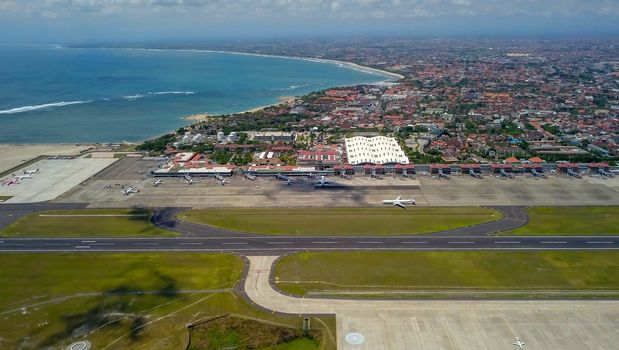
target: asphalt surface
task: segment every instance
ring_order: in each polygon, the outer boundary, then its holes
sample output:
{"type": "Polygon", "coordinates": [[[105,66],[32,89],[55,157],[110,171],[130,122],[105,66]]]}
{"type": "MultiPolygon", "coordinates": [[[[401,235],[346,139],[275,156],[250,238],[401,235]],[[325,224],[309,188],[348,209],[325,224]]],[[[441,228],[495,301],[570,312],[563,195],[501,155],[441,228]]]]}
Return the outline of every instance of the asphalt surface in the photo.
{"type": "Polygon", "coordinates": [[[361,236],[315,237],[280,236],[276,237],[221,237],[199,238],[62,238],[55,239],[45,238],[10,238],[0,239],[0,252],[64,252],[123,251],[127,252],[150,251],[185,251],[234,252],[246,255],[279,255],[287,252],[308,250],[317,251],[352,250],[407,250],[411,251],[436,250],[619,250],[619,237],[597,236],[558,237],[551,236],[467,237],[431,237],[427,236],[405,237],[375,237],[361,236]]]}
{"type": "MultiPolygon", "coordinates": [[[[496,232],[510,230],[527,223],[526,208],[515,206],[493,207],[502,212],[503,216],[501,220],[456,229],[423,235],[407,236],[269,236],[230,231],[208,226],[179,221],[175,216],[185,208],[161,208],[156,210],[152,220],[155,225],[182,233],[181,238],[0,238],[0,252],[59,252],[122,251],[128,252],[149,251],[185,251],[234,252],[246,255],[279,255],[290,252],[311,250],[316,251],[349,250],[407,250],[412,251],[437,250],[619,250],[619,236],[495,236],[496,232]]],[[[74,209],[83,208],[84,204],[38,203],[34,204],[0,205],[0,227],[4,227],[23,215],[44,210],[74,209]]]]}

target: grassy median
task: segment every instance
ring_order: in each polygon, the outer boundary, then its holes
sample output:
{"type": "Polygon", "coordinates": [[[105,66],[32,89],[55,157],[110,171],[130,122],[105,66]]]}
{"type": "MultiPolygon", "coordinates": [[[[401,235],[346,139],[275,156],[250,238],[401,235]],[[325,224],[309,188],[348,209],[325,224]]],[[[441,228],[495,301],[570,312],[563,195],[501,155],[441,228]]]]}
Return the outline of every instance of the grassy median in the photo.
{"type": "Polygon", "coordinates": [[[468,252],[348,252],[326,253],[302,253],[285,256],[276,265],[276,275],[277,286],[284,291],[295,294],[317,296],[326,295],[368,297],[427,298],[509,298],[619,297],[619,252],[601,251],[589,252],[561,251],[525,252],[503,251],[472,251],[468,252]]]}
{"type": "Polygon", "coordinates": [[[397,208],[281,208],[227,209],[209,209],[189,210],[180,214],[179,219],[195,223],[204,224],[237,231],[277,235],[399,235],[428,233],[473,225],[481,223],[501,219],[501,214],[494,210],[476,207],[411,207],[405,210],[397,208]]]}
{"type": "Polygon", "coordinates": [[[511,231],[500,233],[503,235],[619,235],[619,207],[613,206],[603,207],[533,207],[528,209],[529,221],[527,225],[511,231]]]}
{"type": "Polygon", "coordinates": [[[12,224],[0,231],[0,236],[9,237],[143,237],[150,237],[154,236],[163,237],[177,237],[179,233],[158,228],[151,223],[152,211],[144,209],[84,209],[82,210],[63,210],[39,212],[24,216],[12,224]]]}
{"type": "MultiPolygon", "coordinates": [[[[229,314],[298,329],[301,325],[301,317],[275,315],[252,308],[232,290],[241,278],[243,263],[239,257],[228,254],[169,253],[76,253],[72,254],[0,254],[0,286],[0,349],[22,349],[63,348],[74,341],[86,339],[92,342],[95,349],[185,349],[190,338],[185,325],[220,315],[229,314]]],[[[329,328],[326,334],[333,333],[334,322],[333,318],[324,318],[326,323],[316,320],[312,322],[315,327],[329,328]]],[[[335,349],[334,339],[325,337],[325,349],[335,349]]]]}

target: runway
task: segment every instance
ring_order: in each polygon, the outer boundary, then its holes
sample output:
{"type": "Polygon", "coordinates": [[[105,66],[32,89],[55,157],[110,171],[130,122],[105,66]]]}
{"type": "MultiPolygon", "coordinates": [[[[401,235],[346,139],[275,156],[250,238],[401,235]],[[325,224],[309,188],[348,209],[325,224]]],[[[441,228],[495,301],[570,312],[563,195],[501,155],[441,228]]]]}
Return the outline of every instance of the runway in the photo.
{"type": "Polygon", "coordinates": [[[473,250],[619,250],[619,236],[513,236],[505,237],[485,236],[450,236],[446,237],[430,236],[329,236],[311,237],[283,236],[273,237],[257,236],[255,237],[213,237],[191,238],[61,238],[10,238],[0,239],[0,252],[123,252],[158,251],[233,252],[245,255],[277,255],[297,251],[376,250],[425,251],[423,250],[450,250],[454,251],[473,250]]]}

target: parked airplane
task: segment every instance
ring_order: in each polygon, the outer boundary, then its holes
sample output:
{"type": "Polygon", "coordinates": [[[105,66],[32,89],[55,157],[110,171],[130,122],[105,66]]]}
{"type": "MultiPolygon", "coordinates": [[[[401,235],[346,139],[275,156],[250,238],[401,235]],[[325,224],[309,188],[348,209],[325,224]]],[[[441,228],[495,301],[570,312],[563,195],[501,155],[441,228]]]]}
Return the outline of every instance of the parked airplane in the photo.
{"type": "Polygon", "coordinates": [[[224,177],[220,174],[215,174],[215,178],[220,181],[220,182],[224,180],[224,177]]]}
{"type": "Polygon", "coordinates": [[[222,177],[221,181],[220,182],[220,183],[222,186],[226,184],[227,183],[229,182],[224,178],[222,177]]]}
{"type": "Polygon", "coordinates": [[[524,349],[525,343],[520,340],[519,337],[515,337],[515,342],[512,344],[514,345],[518,347],[520,348],[518,349],[524,349]]]}
{"type": "Polygon", "coordinates": [[[514,175],[510,173],[508,173],[503,169],[501,169],[500,173],[501,177],[504,177],[512,179],[514,178],[514,175]]]}
{"type": "Polygon", "coordinates": [[[416,205],[416,201],[413,196],[411,199],[401,199],[401,196],[398,196],[396,199],[392,200],[383,200],[382,203],[385,204],[389,204],[393,206],[397,206],[403,209],[406,209],[406,204],[412,205],[416,205]]]}
{"type": "Polygon", "coordinates": [[[162,180],[160,179],[158,179],[153,183],[154,187],[158,187],[161,183],[162,185],[162,180]]]}
{"type": "Polygon", "coordinates": [[[33,175],[39,172],[39,168],[35,169],[37,170],[24,170],[23,173],[29,175],[33,175]]]}
{"type": "Polygon", "coordinates": [[[448,179],[450,178],[450,175],[446,173],[443,173],[442,170],[439,170],[438,174],[439,178],[443,178],[448,179]]]}
{"type": "Polygon", "coordinates": [[[468,172],[470,176],[481,179],[482,177],[482,175],[481,174],[476,172],[473,169],[469,169],[468,172]]]}
{"type": "Polygon", "coordinates": [[[14,184],[19,184],[19,180],[16,178],[12,179],[9,179],[3,182],[3,186],[4,185],[8,186],[14,184]]]}
{"type": "Polygon", "coordinates": [[[535,177],[540,177],[545,178],[548,176],[542,172],[539,172],[535,170],[537,169],[532,169],[532,175],[535,177]]]}
{"type": "Polygon", "coordinates": [[[613,172],[609,172],[599,167],[598,172],[601,176],[606,177],[614,178],[614,174],[611,173],[613,172]]]}
{"type": "Polygon", "coordinates": [[[123,190],[123,194],[125,195],[129,195],[133,193],[138,193],[139,191],[140,190],[133,188],[135,187],[128,187],[128,188],[123,190]]]}
{"type": "Polygon", "coordinates": [[[251,181],[254,181],[256,178],[256,176],[249,173],[245,173],[245,175],[244,173],[245,177],[251,181]]]}
{"type": "Polygon", "coordinates": [[[568,168],[567,170],[567,174],[570,176],[578,178],[582,178],[582,174],[578,171],[574,171],[574,170],[568,168]]]}
{"type": "Polygon", "coordinates": [[[32,175],[28,174],[24,175],[18,175],[12,174],[18,182],[19,181],[20,181],[24,179],[32,179],[32,175]]]}
{"type": "Polygon", "coordinates": [[[324,187],[326,187],[327,184],[330,184],[330,181],[326,179],[327,178],[323,175],[322,174],[321,178],[314,183],[315,186],[324,187]]]}
{"type": "Polygon", "coordinates": [[[277,174],[275,175],[277,179],[285,181],[287,185],[291,185],[292,181],[293,180],[289,177],[285,175],[279,174],[277,174]]]}
{"type": "Polygon", "coordinates": [[[184,178],[187,182],[190,185],[194,183],[194,181],[192,177],[188,174],[186,174],[185,173],[184,178]]]}

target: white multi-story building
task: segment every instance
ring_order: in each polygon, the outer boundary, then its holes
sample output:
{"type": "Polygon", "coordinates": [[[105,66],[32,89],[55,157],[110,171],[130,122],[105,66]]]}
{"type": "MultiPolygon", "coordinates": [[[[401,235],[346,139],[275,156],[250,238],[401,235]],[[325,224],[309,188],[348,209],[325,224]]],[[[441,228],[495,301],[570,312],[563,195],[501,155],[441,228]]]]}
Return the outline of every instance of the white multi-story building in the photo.
{"type": "Polygon", "coordinates": [[[408,164],[409,160],[400,146],[394,138],[381,136],[377,136],[369,138],[358,136],[351,138],[346,138],[345,143],[346,151],[349,164],[353,165],[362,164],[375,164],[379,165],[384,164],[408,164]]]}

